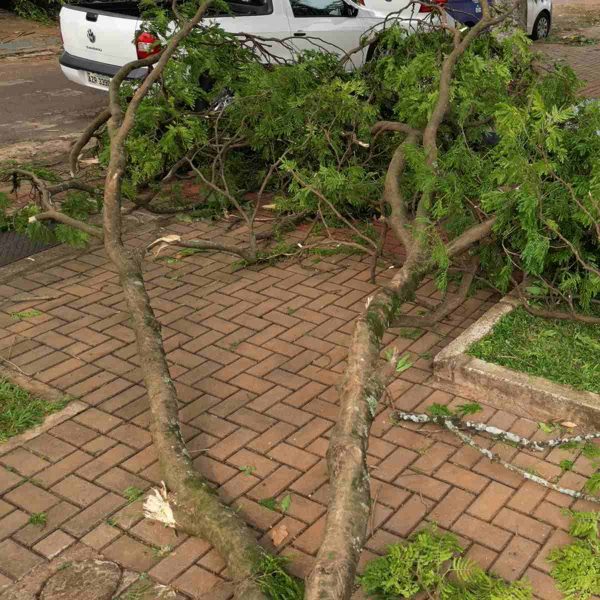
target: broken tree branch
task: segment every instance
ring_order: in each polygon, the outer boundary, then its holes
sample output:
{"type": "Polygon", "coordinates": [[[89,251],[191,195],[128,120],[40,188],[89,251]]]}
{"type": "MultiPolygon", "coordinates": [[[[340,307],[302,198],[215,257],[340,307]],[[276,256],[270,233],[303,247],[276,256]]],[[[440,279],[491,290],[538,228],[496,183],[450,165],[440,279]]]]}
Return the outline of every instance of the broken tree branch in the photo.
{"type": "Polygon", "coordinates": [[[105,249],[108,256],[117,269],[134,330],[152,418],[151,429],[163,477],[169,490],[167,498],[176,526],[192,535],[200,535],[212,544],[227,563],[229,575],[236,585],[236,598],[247,600],[265,600],[265,596],[254,579],[263,551],[250,530],[235,512],[221,503],[210,484],[195,470],[181,433],[178,415],[178,399],[167,363],[159,324],[152,309],[144,283],[140,258],[136,252],[125,247],[122,238],[121,209],[121,187],[126,165],[125,143],[134,123],[136,112],[142,100],[161,75],[167,63],[183,40],[201,20],[210,4],[210,0],[200,3],[195,15],[175,32],[164,49],[153,57],[125,65],[111,81],[109,107],[111,115],[108,123],[111,155],[106,175],[104,197],[104,213],[105,249]],[[124,114],[121,109],[119,88],[126,75],[135,67],[157,64],[135,92],[124,114]]]}
{"type": "MultiPolygon", "coordinates": [[[[543,452],[555,448],[574,443],[581,444],[596,439],[600,439],[600,432],[596,432],[588,434],[576,435],[540,441],[526,438],[517,434],[484,423],[467,420],[462,420],[455,425],[461,429],[468,429],[491,436],[495,441],[506,442],[519,448],[539,452],[543,452]]],[[[423,424],[428,423],[433,423],[438,424],[438,420],[444,418],[431,415],[424,413],[410,413],[402,411],[397,411],[393,414],[393,418],[405,421],[410,421],[423,424]]]]}
{"type": "Polygon", "coordinates": [[[54,186],[50,186],[33,172],[23,169],[15,169],[9,170],[8,175],[12,176],[15,186],[19,178],[23,178],[29,180],[34,188],[38,191],[39,197],[39,202],[42,212],[32,216],[28,219],[30,223],[45,221],[53,221],[67,225],[99,239],[103,239],[103,233],[101,228],[89,224],[69,216],[63,213],[56,208],[52,200],[50,190],[54,189],[58,193],[71,188],[88,190],[93,189],[95,194],[95,188],[90,188],[80,182],[74,182],[68,181],[54,186]]]}
{"type": "Polygon", "coordinates": [[[499,464],[508,470],[517,474],[528,480],[573,498],[579,499],[598,504],[600,503],[600,497],[595,496],[579,491],[563,487],[525,469],[502,459],[500,455],[487,448],[485,448],[479,444],[469,435],[460,429],[459,425],[449,418],[441,417],[435,417],[418,413],[404,413],[400,412],[394,414],[398,418],[404,420],[422,423],[427,422],[435,423],[444,427],[459,438],[462,442],[471,447],[494,463],[499,464]],[[422,419],[427,416],[427,420],[422,419]]]}
{"type": "Polygon", "coordinates": [[[96,133],[100,127],[106,123],[110,117],[110,109],[104,108],[85,129],[81,134],[77,141],[73,145],[69,153],[69,164],[71,176],[75,177],[79,170],[79,164],[78,166],[79,157],[83,149],[96,133]]]}
{"type": "MultiPolygon", "coordinates": [[[[375,375],[384,333],[397,316],[403,303],[412,300],[418,286],[433,266],[427,244],[427,232],[431,195],[423,193],[417,208],[417,218],[410,224],[418,231],[409,238],[404,233],[407,256],[403,266],[392,279],[389,293],[381,291],[372,298],[356,322],[348,356],[347,366],[340,395],[340,407],[338,421],[331,435],[327,457],[332,499],[328,506],[324,538],[307,581],[305,600],[348,600],[351,594],[357,562],[367,534],[370,504],[366,455],[373,403],[378,402],[383,391],[375,375]]],[[[489,16],[487,0],[482,0],[485,6],[484,17],[460,40],[460,32],[456,29],[454,50],[443,61],[438,99],[423,134],[423,142],[429,166],[434,169],[437,157],[437,138],[439,127],[449,107],[450,89],[454,67],[471,42],[485,29],[507,17],[493,19],[489,16]]],[[[490,220],[471,228],[448,245],[448,254],[453,258],[490,234],[495,220],[490,220]]],[[[390,182],[395,183],[399,170],[397,166],[390,175],[390,182]]],[[[397,164],[402,169],[402,150],[397,155],[397,164]]]]}

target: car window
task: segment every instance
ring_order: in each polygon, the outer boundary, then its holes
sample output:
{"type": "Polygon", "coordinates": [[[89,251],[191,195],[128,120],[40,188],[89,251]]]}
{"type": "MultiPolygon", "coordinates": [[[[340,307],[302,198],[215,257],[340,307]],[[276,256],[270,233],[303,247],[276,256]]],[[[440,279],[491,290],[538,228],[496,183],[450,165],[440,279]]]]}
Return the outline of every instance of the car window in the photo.
{"type": "Polygon", "coordinates": [[[241,16],[264,15],[270,14],[272,11],[272,5],[271,0],[225,0],[229,10],[225,11],[214,7],[209,8],[208,12],[210,16],[219,17],[236,15],[241,16]]]}
{"type": "Polygon", "coordinates": [[[345,17],[352,16],[352,8],[341,0],[290,0],[294,16],[297,17],[345,17]]]}

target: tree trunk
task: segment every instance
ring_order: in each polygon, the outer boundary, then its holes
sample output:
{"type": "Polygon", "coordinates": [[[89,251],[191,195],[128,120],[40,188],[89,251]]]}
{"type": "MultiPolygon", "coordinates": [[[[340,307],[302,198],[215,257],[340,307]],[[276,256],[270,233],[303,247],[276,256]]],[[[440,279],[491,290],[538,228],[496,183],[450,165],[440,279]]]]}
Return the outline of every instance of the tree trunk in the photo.
{"type": "Polygon", "coordinates": [[[331,492],[327,514],[325,535],[314,566],[307,581],[305,600],[348,600],[352,594],[357,564],[366,538],[371,505],[369,478],[366,456],[370,427],[379,401],[387,385],[387,375],[379,368],[383,334],[397,316],[403,303],[410,301],[429,269],[429,261],[408,260],[392,282],[396,292],[391,295],[381,292],[374,296],[356,323],[349,351],[348,364],[340,397],[340,409],[338,419],[331,436],[327,456],[331,492]]]}
{"type": "Polygon", "coordinates": [[[238,586],[236,597],[245,600],[266,600],[252,579],[256,571],[262,551],[251,531],[235,512],[221,503],[215,490],[195,470],[180,431],[177,396],[169,371],[163,348],[160,326],[154,314],[144,285],[140,262],[123,247],[120,237],[111,226],[116,205],[109,199],[105,204],[105,246],[108,255],[117,268],[135,333],[142,372],[147,391],[152,419],[151,428],[154,444],[157,450],[162,475],[170,492],[169,503],[173,511],[177,528],[191,535],[197,535],[209,541],[227,562],[229,575],[238,586]]]}
{"type": "Polygon", "coordinates": [[[170,509],[173,514],[167,519],[161,519],[191,535],[200,536],[207,540],[226,561],[229,575],[236,585],[236,598],[243,600],[266,600],[255,579],[263,551],[251,531],[235,512],[221,503],[215,490],[194,468],[182,436],[179,423],[177,395],[168,368],[159,324],[153,312],[143,279],[141,264],[143,254],[126,248],[122,241],[121,200],[121,187],[126,165],[125,141],[135,121],[136,112],[143,98],[157,79],[180,43],[200,21],[211,0],[207,0],[199,6],[196,14],[177,31],[161,54],[126,64],[112,80],[110,90],[110,116],[108,127],[111,143],[110,159],[105,179],[103,218],[104,240],[106,253],[117,269],[135,333],[141,368],[148,395],[151,417],[151,430],[163,477],[169,491],[164,500],[163,510],[170,509]],[[140,65],[148,66],[157,63],[135,93],[123,116],[119,96],[119,87],[128,72],[134,67],[140,65]]]}

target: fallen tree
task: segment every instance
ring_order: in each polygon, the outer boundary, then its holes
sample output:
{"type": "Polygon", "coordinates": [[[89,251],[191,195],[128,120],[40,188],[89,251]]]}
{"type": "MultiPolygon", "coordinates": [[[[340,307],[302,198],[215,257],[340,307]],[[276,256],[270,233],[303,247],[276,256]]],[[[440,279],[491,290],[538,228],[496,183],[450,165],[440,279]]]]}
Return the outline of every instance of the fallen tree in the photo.
{"type": "Polygon", "coordinates": [[[255,219],[269,189],[280,194],[274,199],[286,224],[311,217],[316,244],[338,244],[369,254],[373,260],[394,258],[402,266],[378,293],[369,298],[354,328],[340,399],[340,414],[331,435],[327,457],[331,488],[324,539],[306,585],[305,599],[348,599],[352,593],[356,567],[367,533],[371,504],[366,454],[371,423],[399,357],[394,353],[382,360],[383,338],[387,328],[399,324],[433,328],[465,298],[477,273],[503,292],[526,274],[532,310],[569,317],[588,308],[600,292],[598,261],[600,242],[600,140],[600,111],[596,105],[577,106],[573,74],[561,68],[540,75],[522,34],[500,39],[488,33],[511,17],[517,4],[493,9],[483,0],[483,19],[465,32],[448,25],[443,8],[433,6],[441,26],[411,35],[394,26],[379,36],[376,59],[359,72],[347,74],[336,57],[326,54],[302,56],[298,63],[267,70],[254,58],[257,46],[268,52],[261,40],[237,40],[213,30],[195,30],[209,4],[179,7],[184,17],[159,54],[125,65],[111,81],[109,103],[75,145],[70,166],[75,174],[79,152],[105,122],[109,128],[99,148],[106,167],[100,228],[66,213],[52,197],[66,192],[69,182],[54,188],[34,173],[10,168],[5,176],[32,181],[38,205],[25,208],[17,219],[24,230],[38,229],[50,217],[81,233],[100,238],[117,269],[131,315],[152,415],[152,431],[166,488],[156,491],[147,507],[148,516],[208,540],[225,559],[239,599],[266,598],[259,582],[264,551],[238,515],[219,501],[211,487],[193,467],[180,432],[176,396],[164,352],[160,330],[145,289],[141,265],[145,252],[125,247],[122,233],[123,200],[142,191],[154,203],[163,182],[188,174],[202,184],[203,195],[194,206],[215,203],[221,210],[233,210],[248,229],[248,245],[238,247],[166,234],[148,248],[172,244],[199,249],[231,252],[252,263],[270,255],[266,243],[278,233],[255,232],[255,219]],[[451,277],[459,278],[458,292],[418,318],[402,314],[427,276],[433,276],[445,294],[451,277]],[[227,60],[231,65],[210,92],[181,85],[192,67],[215,74],[227,60]],[[368,222],[376,216],[404,247],[404,257],[383,256],[384,243],[368,222]],[[153,67],[137,87],[125,82],[128,72],[139,67],[153,67]],[[247,180],[257,192],[252,202],[245,197],[247,180]],[[197,112],[198,98],[204,99],[209,107],[197,112]],[[160,140],[149,149],[148,138],[160,140]]]}

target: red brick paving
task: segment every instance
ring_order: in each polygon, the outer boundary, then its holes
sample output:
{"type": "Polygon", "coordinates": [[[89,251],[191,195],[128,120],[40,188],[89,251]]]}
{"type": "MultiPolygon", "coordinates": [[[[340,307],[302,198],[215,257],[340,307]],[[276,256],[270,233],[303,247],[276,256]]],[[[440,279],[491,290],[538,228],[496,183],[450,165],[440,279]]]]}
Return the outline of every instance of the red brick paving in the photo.
{"type": "MultiPolygon", "coordinates": [[[[205,253],[173,262],[148,262],[146,279],[157,317],[161,320],[168,356],[181,401],[183,431],[196,465],[257,531],[266,547],[273,547],[267,531],[283,523],[290,533],[278,550],[293,559],[292,571],[305,574],[320,543],[329,491],[324,460],[329,434],[337,413],[337,385],[341,379],[352,321],[374,288],[369,282],[369,266],[358,257],[333,256],[318,262],[283,264],[231,273],[232,257],[205,253]],[[286,516],[258,504],[262,498],[293,496],[286,516]]],[[[79,396],[90,408],[0,457],[0,585],[16,579],[33,566],[53,557],[78,540],[129,568],[147,573],[195,598],[212,589],[214,598],[230,598],[223,562],[206,542],[178,534],[142,519],[140,500],[129,505],[122,492],[132,486],[145,490],[161,479],[148,429],[149,415],[133,341],[116,278],[102,251],[92,250],[15,278],[0,286],[4,298],[25,291],[38,296],[60,294],[60,300],[38,301],[18,305],[41,310],[42,318],[15,322],[8,317],[15,307],[5,303],[0,318],[2,352],[32,376],[79,396]],[[48,522],[44,528],[27,524],[30,513],[47,512],[48,522]]],[[[390,408],[383,403],[373,426],[368,455],[375,501],[374,527],[361,563],[431,520],[461,536],[473,560],[511,580],[524,575],[533,582],[537,599],[557,598],[544,558],[552,547],[569,541],[563,507],[585,505],[526,482],[461,445],[450,435],[413,426],[395,427],[390,421],[390,408]]],[[[397,408],[420,410],[432,402],[457,404],[464,400],[431,386],[430,353],[435,353],[487,309],[486,294],[479,292],[441,326],[445,336],[426,334],[415,340],[399,337],[399,331],[390,331],[384,340],[412,352],[415,365],[389,386],[390,400],[397,408]]],[[[529,436],[538,430],[535,423],[486,406],[481,418],[529,436]]],[[[559,474],[560,452],[536,457],[509,449],[515,461],[550,475],[559,474]]],[[[577,460],[569,483],[579,486],[589,469],[585,460],[577,460]]],[[[168,230],[188,234],[194,229],[215,234],[215,225],[175,225],[168,230]]],[[[419,292],[435,298],[437,290],[428,282],[419,292]]]]}
{"type": "Polygon", "coordinates": [[[600,44],[579,46],[563,44],[549,44],[538,44],[537,48],[554,61],[567,64],[573,68],[577,74],[584,82],[584,87],[581,92],[583,96],[594,98],[600,98],[600,44]]]}

